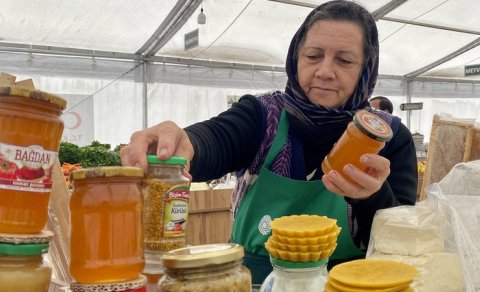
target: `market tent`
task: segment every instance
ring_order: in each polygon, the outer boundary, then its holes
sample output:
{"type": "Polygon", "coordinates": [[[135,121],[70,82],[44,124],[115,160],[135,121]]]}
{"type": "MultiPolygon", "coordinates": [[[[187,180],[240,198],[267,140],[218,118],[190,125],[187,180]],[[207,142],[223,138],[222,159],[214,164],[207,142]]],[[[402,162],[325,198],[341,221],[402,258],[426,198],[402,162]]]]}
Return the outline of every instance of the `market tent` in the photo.
{"type": "MultiPolygon", "coordinates": [[[[81,1],[46,0],[42,1],[3,0],[0,21],[0,70],[17,75],[20,79],[32,78],[40,89],[62,95],[70,101],[64,117],[67,126],[65,139],[83,144],[95,139],[115,144],[127,142],[132,132],[170,118],[183,126],[208,118],[227,108],[228,102],[244,94],[285,88],[284,60],[291,36],[312,8],[327,1],[249,0],[161,0],[125,1],[121,0],[81,1]],[[198,29],[198,46],[185,50],[185,35],[198,29]],[[84,128],[69,126],[76,117],[73,113],[80,114],[84,128]],[[206,24],[199,24],[196,19],[202,9],[206,16],[206,24]]],[[[480,2],[476,0],[359,0],[377,18],[380,40],[380,76],[374,95],[381,94],[391,97],[396,112],[413,132],[418,131],[428,137],[433,113],[448,112],[458,117],[475,118],[480,115],[480,75],[465,76],[465,66],[480,63],[480,19],[476,16],[480,10],[480,2]],[[424,110],[408,113],[399,111],[398,105],[406,102],[424,102],[424,110]]]]}

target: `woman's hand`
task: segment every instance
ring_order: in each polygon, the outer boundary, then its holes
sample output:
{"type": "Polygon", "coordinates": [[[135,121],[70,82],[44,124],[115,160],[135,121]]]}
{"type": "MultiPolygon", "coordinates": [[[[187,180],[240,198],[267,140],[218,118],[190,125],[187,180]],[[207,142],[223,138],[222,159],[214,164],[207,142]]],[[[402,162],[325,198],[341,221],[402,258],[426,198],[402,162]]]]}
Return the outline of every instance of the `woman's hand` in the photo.
{"type": "Polygon", "coordinates": [[[368,167],[367,171],[364,172],[351,164],[344,165],[343,172],[350,177],[356,184],[349,182],[338,172],[333,170],[323,176],[322,181],[328,190],[334,193],[357,200],[361,200],[369,198],[369,197],[380,189],[390,173],[390,160],[376,154],[365,154],[360,157],[360,162],[368,167]]]}
{"type": "Polygon", "coordinates": [[[185,131],[181,128],[171,121],[165,121],[155,126],[133,133],[130,140],[130,144],[121,149],[120,154],[122,165],[127,166],[134,166],[146,169],[147,165],[146,154],[157,155],[160,160],[165,160],[173,156],[180,156],[187,159],[187,164],[184,169],[188,172],[189,168],[189,164],[194,154],[193,147],[185,131]]]}

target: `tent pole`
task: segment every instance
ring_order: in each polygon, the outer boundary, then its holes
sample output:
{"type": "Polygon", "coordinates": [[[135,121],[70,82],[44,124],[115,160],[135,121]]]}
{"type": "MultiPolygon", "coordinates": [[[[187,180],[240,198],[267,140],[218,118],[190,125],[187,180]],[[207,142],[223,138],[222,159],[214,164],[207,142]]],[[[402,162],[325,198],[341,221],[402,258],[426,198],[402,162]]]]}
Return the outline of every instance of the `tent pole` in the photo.
{"type": "MultiPolygon", "coordinates": [[[[407,103],[411,103],[411,90],[412,92],[411,85],[411,81],[407,79],[406,82],[406,95],[407,99],[406,101],[407,103]]],[[[411,115],[412,111],[411,110],[407,110],[407,117],[406,124],[408,128],[409,129],[410,129],[411,123],[411,115]]]]}
{"type": "Polygon", "coordinates": [[[148,80],[147,75],[147,70],[148,62],[143,62],[142,68],[143,72],[142,77],[143,84],[142,93],[142,100],[143,114],[142,112],[143,118],[143,129],[146,129],[148,126],[148,112],[147,108],[148,104],[147,97],[148,92],[147,83],[148,80]]]}

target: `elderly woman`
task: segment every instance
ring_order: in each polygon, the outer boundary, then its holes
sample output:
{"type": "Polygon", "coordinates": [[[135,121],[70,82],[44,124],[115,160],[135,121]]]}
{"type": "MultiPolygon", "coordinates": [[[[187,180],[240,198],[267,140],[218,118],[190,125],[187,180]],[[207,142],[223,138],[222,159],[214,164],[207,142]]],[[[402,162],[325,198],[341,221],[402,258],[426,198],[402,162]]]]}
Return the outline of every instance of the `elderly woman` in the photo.
{"type": "Polygon", "coordinates": [[[335,218],[342,229],[335,252],[330,258],[330,264],[362,257],[368,244],[373,216],[377,210],[405,204],[413,205],[416,200],[417,177],[415,148],[409,131],[396,117],[380,112],[374,112],[390,124],[394,135],[379,154],[364,154],[359,161],[369,168],[365,173],[351,164],[344,165],[343,171],[350,181],[337,171],[323,173],[319,165],[346,128],[356,111],[369,107],[368,99],[374,88],[378,73],[378,36],[374,18],[361,6],[353,2],[340,0],[325,3],[313,10],[292,38],[286,62],[288,81],[285,91],[243,97],[228,110],[211,119],[182,129],[169,121],[132,134],[130,146],[121,151],[123,164],[146,167],[145,153],[149,152],[164,160],[173,155],[186,157],[190,161],[189,168],[193,181],[204,181],[216,178],[233,171],[237,172],[238,180],[232,199],[233,230],[231,240],[244,246],[246,253],[244,263],[252,272],[254,283],[261,283],[272,269],[264,243],[271,234],[269,224],[272,219],[291,214],[317,214],[335,218]]]}

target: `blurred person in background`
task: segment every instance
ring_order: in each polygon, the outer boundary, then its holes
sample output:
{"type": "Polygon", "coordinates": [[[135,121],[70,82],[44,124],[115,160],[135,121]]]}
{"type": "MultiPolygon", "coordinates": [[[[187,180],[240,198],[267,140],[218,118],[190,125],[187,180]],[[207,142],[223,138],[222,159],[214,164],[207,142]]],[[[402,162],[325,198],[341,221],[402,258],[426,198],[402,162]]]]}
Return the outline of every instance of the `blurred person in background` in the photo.
{"type": "Polygon", "coordinates": [[[390,100],[386,97],[382,96],[377,96],[375,97],[374,97],[369,100],[370,105],[373,109],[382,111],[387,112],[391,114],[393,113],[393,105],[390,100]]]}

